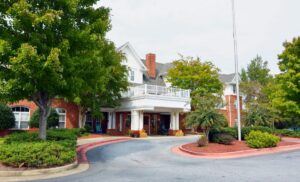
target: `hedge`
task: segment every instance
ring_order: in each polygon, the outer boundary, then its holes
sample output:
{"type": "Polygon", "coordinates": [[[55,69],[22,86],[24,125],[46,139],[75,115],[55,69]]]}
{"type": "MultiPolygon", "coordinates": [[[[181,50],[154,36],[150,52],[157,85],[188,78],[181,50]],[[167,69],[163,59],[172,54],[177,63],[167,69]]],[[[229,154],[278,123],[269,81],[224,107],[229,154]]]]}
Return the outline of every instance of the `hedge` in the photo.
{"type": "Polygon", "coordinates": [[[300,131],[295,131],[284,129],[282,130],[276,130],[273,132],[277,135],[289,137],[300,138],[300,131]]]}
{"type": "Polygon", "coordinates": [[[275,147],[280,142],[280,138],[279,137],[266,132],[256,131],[252,131],[245,137],[247,145],[252,148],[262,148],[275,147]]]}
{"type": "Polygon", "coordinates": [[[11,128],[13,128],[15,124],[15,119],[14,115],[12,111],[8,106],[1,104],[0,105],[0,131],[3,130],[11,128]]]}
{"type": "Polygon", "coordinates": [[[212,142],[215,143],[227,145],[231,145],[232,143],[235,139],[232,135],[227,134],[223,133],[219,133],[219,134],[214,135],[212,139],[212,142]]]}
{"type": "MultiPolygon", "coordinates": [[[[52,141],[60,141],[64,140],[73,141],[71,140],[76,141],[77,137],[81,136],[84,132],[86,130],[82,129],[49,129],[51,130],[47,130],[47,140],[52,141]]],[[[17,133],[13,133],[8,136],[5,140],[4,143],[7,144],[17,143],[32,142],[36,142],[41,141],[38,137],[38,133],[34,132],[35,133],[19,132],[17,133]]]]}
{"type": "Polygon", "coordinates": [[[76,157],[76,148],[77,136],[79,136],[86,130],[76,129],[52,129],[47,131],[47,140],[43,141],[38,138],[38,133],[32,133],[22,132],[14,133],[5,138],[4,144],[0,144],[0,162],[6,165],[17,167],[33,167],[38,168],[58,166],[64,165],[70,163],[74,161],[76,157]]]}
{"type": "Polygon", "coordinates": [[[70,145],[63,145],[61,142],[45,141],[43,142],[29,142],[21,143],[5,144],[1,145],[0,150],[0,162],[6,165],[16,167],[30,167],[41,168],[48,167],[59,166],[70,163],[74,161],[76,157],[76,153],[75,146],[70,147],[70,145]]]}
{"type": "Polygon", "coordinates": [[[214,128],[210,130],[209,135],[209,141],[212,141],[215,135],[222,134],[226,134],[232,136],[233,138],[237,138],[237,130],[236,128],[222,127],[220,128],[214,128]]]}

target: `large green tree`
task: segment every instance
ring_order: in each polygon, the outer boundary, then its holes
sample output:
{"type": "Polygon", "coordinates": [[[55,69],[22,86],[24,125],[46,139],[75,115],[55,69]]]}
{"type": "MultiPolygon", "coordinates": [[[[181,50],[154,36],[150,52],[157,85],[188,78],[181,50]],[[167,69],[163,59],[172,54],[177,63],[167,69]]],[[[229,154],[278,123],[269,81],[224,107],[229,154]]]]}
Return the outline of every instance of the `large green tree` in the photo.
{"type": "Polygon", "coordinates": [[[95,117],[102,117],[100,109],[102,107],[114,107],[120,104],[121,97],[121,93],[126,90],[128,85],[127,74],[127,68],[120,64],[120,60],[126,59],[123,55],[114,51],[110,51],[115,47],[109,47],[113,44],[106,46],[108,49],[104,49],[103,56],[103,62],[97,71],[93,65],[85,65],[87,70],[94,70],[87,73],[89,74],[83,74],[85,78],[83,79],[85,80],[81,85],[82,88],[74,97],[73,101],[79,105],[80,115],[80,127],[84,127],[85,123],[84,117],[87,111],[91,111],[92,115],[95,117]],[[104,52],[109,51],[111,52],[104,52]]]}
{"type": "Polygon", "coordinates": [[[213,95],[221,95],[223,90],[223,85],[219,78],[218,74],[219,70],[212,62],[206,61],[201,61],[199,58],[195,59],[191,57],[181,57],[181,59],[173,61],[173,66],[168,72],[167,80],[174,86],[184,89],[190,89],[191,93],[192,101],[193,105],[196,105],[199,100],[202,96],[213,95]]]}
{"type": "MultiPolygon", "coordinates": [[[[51,104],[54,97],[62,97],[71,100],[78,98],[77,101],[82,100],[86,83],[102,88],[111,89],[107,84],[106,77],[113,75],[113,70],[118,69],[121,60],[117,54],[114,44],[105,38],[106,34],[111,28],[109,16],[109,9],[103,7],[95,8],[95,4],[98,0],[59,0],[55,1],[25,0],[3,0],[0,4],[0,71],[1,97],[11,102],[23,99],[31,100],[38,106],[40,111],[39,132],[39,137],[46,140],[46,122],[51,110],[51,104]],[[110,63],[111,54],[114,59],[113,63],[110,63]],[[104,74],[98,79],[99,73],[104,74]],[[105,71],[107,67],[109,71],[105,71]]],[[[97,96],[93,93],[93,97],[97,96]]]]}
{"type": "Polygon", "coordinates": [[[298,38],[294,38],[292,42],[285,42],[283,45],[285,49],[279,56],[280,61],[278,63],[281,73],[277,75],[277,86],[276,90],[273,90],[272,95],[274,107],[275,106],[280,109],[287,120],[290,124],[295,126],[299,126],[300,120],[300,96],[299,98],[300,92],[300,37],[296,37],[298,38]]]}
{"type": "Polygon", "coordinates": [[[272,106],[270,98],[269,99],[270,88],[272,88],[275,83],[273,78],[268,67],[268,62],[263,60],[260,56],[256,56],[255,58],[251,60],[246,69],[242,69],[241,74],[241,92],[245,98],[244,100],[246,105],[246,114],[244,123],[247,125],[257,125],[270,126],[274,122],[278,120],[278,116],[275,109],[272,106]]]}

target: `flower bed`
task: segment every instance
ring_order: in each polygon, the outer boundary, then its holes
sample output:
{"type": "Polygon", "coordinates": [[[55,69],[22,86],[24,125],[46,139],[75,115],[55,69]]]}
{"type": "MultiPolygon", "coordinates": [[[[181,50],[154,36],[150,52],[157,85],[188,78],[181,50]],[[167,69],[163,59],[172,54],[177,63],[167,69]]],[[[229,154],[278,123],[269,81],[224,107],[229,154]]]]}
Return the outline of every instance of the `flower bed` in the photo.
{"type": "MultiPolygon", "coordinates": [[[[182,144],[182,148],[196,153],[222,153],[235,152],[249,150],[256,150],[249,147],[247,145],[244,141],[234,141],[232,145],[226,145],[214,143],[209,143],[207,146],[203,147],[198,147],[198,144],[196,143],[191,143],[183,145],[182,144]]],[[[295,145],[299,143],[291,142],[287,142],[283,141],[278,144],[279,148],[281,146],[295,145]]]]}

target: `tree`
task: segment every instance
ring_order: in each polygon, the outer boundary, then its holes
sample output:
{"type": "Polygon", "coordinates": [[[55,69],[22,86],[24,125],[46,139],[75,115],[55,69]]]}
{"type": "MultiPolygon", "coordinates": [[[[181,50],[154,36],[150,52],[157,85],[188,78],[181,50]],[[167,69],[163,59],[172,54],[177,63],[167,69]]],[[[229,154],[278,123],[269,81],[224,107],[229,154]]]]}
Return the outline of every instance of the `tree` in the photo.
{"type": "Polygon", "coordinates": [[[198,109],[189,114],[186,121],[186,125],[193,128],[201,128],[207,138],[207,142],[209,139],[209,133],[211,128],[215,127],[226,126],[227,123],[225,118],[224,115],[215,109],[202,110],[198,109]]]}
{"type": "MultiPolygon", "coordinates": [[[[80,127],[84,127],[84,116],[87,111],[92,111],[91,112],[94,117],[102,117],[100,110],[101,107],[114,107],[120,104],[121,95],[122,91],[126,90],[128,85],[127,74],[127,68],[120,64],[120,60],[126,59],[121,53],[117,52],[110,52],[115,47],[112,47],[104,50],[103,55],[108,56],[103,59],[105,61],[96,71],[94,65],[86,65],[88,70],[94,70],[94,72],[89,72],[88,74],[84,74],[86,82],[82,83],[82,88],[74,97],[73,101],[79,105],[80,115],[80,127]],[[109,53],[104,52],[106,51],[110,51],[109,53]]],[[[107,47],[113,46],[112,44],[107,47]]]]}
{"type": "Polygon", "coordinates": [[[262,57],[257,55],[257,56],[249,62],[251,63],[247,65],[247,69],[242,69],[241,76],[242,74],[241,79],[243,81],[254,81],[259,83],[263,85],[267,84],[270,78],[272,78],[272,77],[269,72],[270,72],[269,68],[268,67],[268,63],[267,61],[263,61],[262,57]]]}
{"type": "Polygon", "coordinates": [[[191,91],[192,102],[194,106],[197,101],[196,97],[199,97],[209,95],[221,95],[223,89],[223,85],[219,78],[219,74],[218,76],[219,69],[210,62],[208,61],[204,62],[199,59],[200,58],[194,59],[191,57],[186,57],[188,58],[180,57],[182,58],[173,62],[174,66],[168,72],[167,80],[174,86],[184,89],[190,89],[191,91]]]}
{"type": "Polygon", "coordinates": [[[260,56],[256,56],[255,58],[251,60],[250,64],[247,65],[247,69],[242,68],[241,75],[241,83],[240,85],[242,94],[245,96],[245,100],[246,104],[248,104],[256,100],[260,100],[263,96],[264,98],[264,94],[262,91],[265,86],[272,80],[272,77],[269,72],[270,72],[267,61],[263,61],[261,57],[260,56]]]}
{"type": "Polygon", "coordinates": [[[49,1],[35,1],[17,0],[9,1],[5,0],[0,5],[0,81],[1,89],[0,98],[7,98],[11,102],[26,99],[33,101],[39,108],[40,112],[39,131],[39,137],[44,140],[46,139],[46,123],[51,111],[51,104],[54,97],[62,97],[71,101],[76,97],[82,96],[82,89],[86,89],[85,83],[89,78],[89,84],[96,84],[96,87],[106,88],[107,82],[102,79],[111,77],[111,73],[105,72],[105,68],[111,66],[110,70],[114,69],[114,65],[120,64],[119,56],[114,62],[118,62],[110,65],[108,58],[117,54],[114,44],[105,38],[106,34],[111,28],[109,16],[109,9],[103,7],[95,8],[96,0],[83,1],[71,0],[49,1]],[[100,81],[95,77],[99,75],[99,71],[103,74],[100,81]]]}
{"type": "MultiPolygon", "coordinates": [[[[51,111],[49,117],[47,119],[47,128],[54,128],[59,127],[59,116],[55,109],[53,108],[51,108],[51,111]]],[[[39,110],[36,110],[33,114],[31,118],[30,117],[30,121],[29,124],[30,128],[39,128],[40,112],[39,110]]]]}
{"type": "MultiPolygon", "coordinates": [[[[278,64],[281,72],[277,77],[278,79],[278,83],[280,84],[281,90],[280,89],[281,94],[278,99],[284,101],[282,107],[285,107],[287,112],[295,116],[295,117],[299,117],[300,115],[300,74],[300,37],[296,38],[294,38],[292,42],[285,42],[283,45],[285,49],[282,53],[278,56],[280,60],[278,64]]],[[[281,105],[280,103],[277,104],[281,105]]]]}
{"type": "Polygon", "coordinates": [[[11,109],[7,106],[3,104],[0,104],[0,131],[3,130],[11,128],[13,128],[15,124],[15,118],[13,113],[11,109]]]}

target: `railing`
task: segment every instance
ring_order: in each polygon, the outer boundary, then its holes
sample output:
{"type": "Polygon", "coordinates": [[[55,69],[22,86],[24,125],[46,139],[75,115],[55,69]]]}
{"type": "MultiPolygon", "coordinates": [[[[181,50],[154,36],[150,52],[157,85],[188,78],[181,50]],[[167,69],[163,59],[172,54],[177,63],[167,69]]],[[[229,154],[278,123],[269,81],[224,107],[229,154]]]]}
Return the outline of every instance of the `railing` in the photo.
{"type": "Polygon", "coordinates": [[[145,85],[130,87],[129,88],[127,92],[123,93],[123,97],[125,98],[137,96],[151,95],[164,96],[169,97],[186,98],[190,98],[190,90],[187,90],[178,88],[166,87],[154,85],[149,85],[145,84],[145,85]]]}

